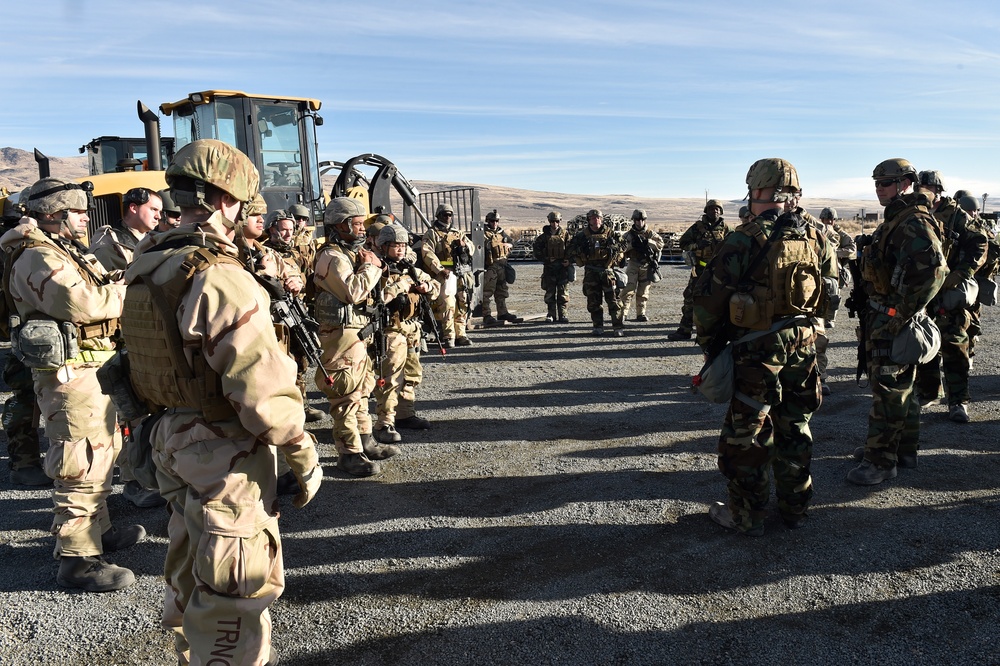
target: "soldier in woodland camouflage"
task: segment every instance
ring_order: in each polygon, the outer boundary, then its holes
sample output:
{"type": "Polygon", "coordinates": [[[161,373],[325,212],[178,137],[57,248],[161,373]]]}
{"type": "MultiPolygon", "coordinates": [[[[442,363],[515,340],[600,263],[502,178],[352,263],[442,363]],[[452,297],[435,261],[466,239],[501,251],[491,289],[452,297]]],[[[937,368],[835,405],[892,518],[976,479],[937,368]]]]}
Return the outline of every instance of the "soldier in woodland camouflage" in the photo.
{"type": "MultiPolygon", "coordinates": [[[[7,439],[8,464],[10,468],[10,482],[15,485],[35,486],[39,487],[52,485],[52,481],[43,471],[38,432],[39,416],[31,370],[9,349],[5,353],[3,380],[13,393],[3,405],[2,423],[7,439]]],[[[2,216],[4,233],[17,226],[25,211],[22,204],[16,203],[9,197],[4,199],[2,216]]],[[[9,340],[8,322],[4,321],[0,323],[4,341],[9,340]]],[[[19,197],[19,201],[26,201],[31,192],[27,187],[19,197]]],[[[5,298],[1,292],[0,298],[5,298]]]]}
{"type": "Polygon", "coordinates": [[[970,317],[970,323],[967,332],[969,340],[968,346],[971,370],[971,360],[975,355],[975,347],[978,337],[982,334],[981,321],[981,309],[984,303],[990,304],[988,297],[991,290],[994,294],[997,288],[994,279],[1000,269],[1000,240],[998,240],[996,224],[995,220],[987,220],[979,215],[979,202],[971,196],[966,195],[960,198],[956,196],[955,200],[971,219],[976,228],[980,229],[987,240],[987,252],[986,259],[981,267],[977,271],[975,277],[980,290],[976,303],[968,309],[970,317]]]}
{"type": "Polygon", "coordinates": [[[284,591],[283,552],[278,526],[275,447],[280,447],[301,486],[293,504],[301,508],[317,494],[322,478],[313,436],[304,430],[303,402],[295,383],[295,365],[276,339],[267,295],[240,259],[238,243],[259,183],[258,173],[246,155],[219,140],[197,140],[179,149],[165,175],[183,215],[180,228],[146,237],[138,247],[139,254],[125,273],[129,284],[121,323],[130,358],[132,383],[139,396],[157,412],[146,424],[160,490],[170,503],[169,539],[164,569],[166,588],[162,625],[173,633],[179,664],[277,664],[277,656],[271,646],[272,625],[267,607],[284,591]]]}
{"type": "Polygon", "coordinates": [[[677,341],[690,339],[693,328],[693,285],[717,252],[723,240],[734,230],[724,222],[722,204],[717,200],[712,199],[705,204],[703,216],[686,230],[679,241],[679,246],[685,253],[691,268],[691,274],[687,285],[683,293],[683,302],[681,320],[677,330],[668,336],[668,340],[677,341]]]}
{"type": "Polygon", "coordinates": [[[709,269],[703,272],[694,286],[694,314],[698,343],[712,360],[731,340],[736,389],[719,436],[719,469],[728,480],[728,503],[715,502],[708,513],[714,522],[752,537],[762,535],[773,474],[780,515],[787,528],[802,528],[813,492],[810,468],[813,443],[808,421],[821,402],[819,376],[815,357],[816,317],[821,316],[829,290],[837,288],[834,253],[825,237],[794,212],[782,213],[783,203],[801,195],[797,173],[790,163],[777,157],[755,161],[747,175],[750,208],[754,218],[724,239],[709,269]]]}
{"type": "Polygon", "coordinates": [[[524,320],[509,312],[506,305],[506,300],[509,295],[508,285],[506,280],[507,258],[512,248],[512,240],[499,225],[500,217],[496,210],[486,214],[484,232],[484,263],[482,309],[484,326],[496,326],[503,322],[520,323],[524,320]],[[491,300],[496,302],[497,316],[493,318],[491,300]]]}
{"type": "Polygon", "coordinates": [[[367,341],[360,338],[358,333],[370,322],[375,295],[383,270],[383,262],[378,256],[363,247],[365,236],[363,224],[369,211],[358,199],[339,197],[331,201],[324,212],[324,224],[328,241],[317,254],[314,278],[317,290],[315,309],[322,349],[323,366],[334,382],[329,387],[317,371],[317,386],[329,397],[333,428],[334,443],[338,453],[338,469],[350,475],[360,477],[376,475],[382,470],[378,461],[400,453],[397,446],[379,444],[372,438],[373,425],[368,409],[368,400],[375,387],[375,378],[367,341]]]}
{"type": "Polygon", "coordinates": [[[45,473],[55,481],[53,491],[54,517],[51,529],[56,538],[55,554],[60,560],[57,583],[91,592],[118,590],[135,582],[131,571],[104,561],[102,554],[130,546],[144,537],[145,531],[140,524],[117,530],[112,527],[106,501],[111,491],[114,462],[123,446],[113,404],[100,390],[96,370],[115,353],[110,336],[117,331],[126,286],[119,280],[112,280],[79,241],[87,231],[89,195],[80,185],[46,177],[33,185],[26,206],[32,218],[25,218],[0,239],[0,245],[8,255],[7,298],[24,324],[18,333],[11,332],[23,354],[29,345],[24,328],[30,323],[55,332],[46,338],[54,352],[43,359],[24,357],[25,364],[33,367],[34,387],[50,447],[45,458],[45,473]],[[64,331],[77,344],[77,350],[57,343],[64,331]]]}
{"type": "Polygon", "coordinates": [[[560,226],[562,218],[560,212],[552,211],[547,216],[548,223],[534,241],[532,249],[533,255],[536,260],[543,262],[541,286],[544,291],[544,301],[547,306],[546,323],[570,323],[565,313],[569,303],[568,285],[570,281],[569,272],[572,266],[566,254],[570,238],[568,232],[560,226]]]}
{"type": "Polygon", "coordinates": [[[624,314],[616,283],[613,267],[620,263],[624,250],[621,237],[610,225],[605,225],[601,211],[592,208],[587,214],[588,226],[573,237],[567,250],[567,258],[584,268],[583,292],[587,300],[587,307],[592,319],[594,336],[602,336],[604,328],[604,313],[603,306],[606,302],[615,335],[620,337],[624,335],[624,314]]]}
{"type": "Polygon", "coordinates": [[[918,173],[906,159],[895,158],[880,162],[873,171],[876,195],[885,208],[884,219],[873,233],[871,244],[864,248],[861,263],[865,291],[870,300],[866,312],[866,349],[873,402],[869,417],[866,441],[861,461],[847,476],[847,481],[860,485],[875,485],[897,476],[897,467],[916,467],[919,438],[919,405],[914,388],[916,365],[898,365],[890,356],[892,341],[913,316],[925,309],[943,284],[947,270],[937,229],[938,223],[930,211],[931,202],[924,194],[912,192],[918,173]]]}
{"type": "Polygon", "coordinates": [[[628,261],[626,271],[628,282],[621,294],[623,317],[628,315],[634,296],[636,311],[636,322],[647,322],[646,306],[648,301],[650,288],[657,276],[658,264],[664,241],[659,234],[646,227],[647,214],[643,209],[635,209],[632,215],[633,226],[623,236],[626,257],[628,261]],[[653,260],[657,265],[650,265],[653,260]]]}
{"type": "Polygon", "coordinates": [[[940,173],[936,171],[921,171],[918,175],[918,191],[926,194],[932,203],[931,209],[940,226],[943,254],[947,263],[948,273],[942,288],[931,302],[929,309],[941,333],[941,351],[930,362],[918,366],[915,385],[918,400],[922,406],[937,400],[941,386],[941,374],[943,369],[950,421],[968,423],[969,383],[970,362],[968,330],[972,320],[969,308],[973,305],[955,296],[954,290],[975,284],[975,274],[987,259],[987,237],[981,228],[975,224],[953,199],[943,195],[944,186],[940,173]]]}

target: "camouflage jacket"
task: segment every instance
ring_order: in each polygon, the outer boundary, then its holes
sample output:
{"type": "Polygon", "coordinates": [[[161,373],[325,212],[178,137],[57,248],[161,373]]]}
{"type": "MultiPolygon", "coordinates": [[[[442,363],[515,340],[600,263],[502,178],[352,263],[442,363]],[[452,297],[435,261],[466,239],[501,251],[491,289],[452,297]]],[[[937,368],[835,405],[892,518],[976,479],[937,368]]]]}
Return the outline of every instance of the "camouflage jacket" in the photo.
{"type": "Polygon", "coordinates": [[[981,227],[975,224],[951,197],[943,197],[932,214],[940,222],[942,249],[950,274],[955,274],[964,279],[970,279],[984,263],[987,257],[987,237],[981,227]]]}
{"type": "Polygon", "coordinates": [[[341,318],[339,325],[350,328],[362,328],[369,318],[361,313],[361,307],[371,300],[373,291],[382,275],[382,269],[370,263],[359,263],[357,250],[334,241],[327,243],[318,251],[313,279],[317,292],[317,317],[320,321],[321,327],[331,325],[332,320],[326,322],[320,312],[328,305],[344,308],[345,316],[341,318]]]}
{"type": "MultiPolygon", "coordinates": [[[[192,365],[197,354],[220,377],[223,395],[235,406],[240,426],[264,444],[287,447],[289,453],[312,450],[312,438],[304,434],[304,411],[301,394],[296,385],[297,365],[284,351],[276,338],[272,322],[268,295],[244,268],[228,262],[219,262],[196,274],[181,297],[176,316],[185,356],[192,365]]],[[[149,235],[139,244],[135,260],[126,271],[126,281],[131,282],[140,276],[159,285],[165,285],[176,276],[192,247],[206,244],[236,258],[240,250],[227,238],[220,211],[204,222],[184,225],[159,234],[149,235]],[[154,251],[155,246],[170,243],[169,249],[154,251]]]]}
{"type": "Polygon", "coordinates": [[[451,249],[454,242],[464,238],[463,234],[452,226],[442,230],[432,224],[422,238],[422,243],[420,247],[422,267],[436,279],[444,269],[450,270],[454,268],[454,262],[451,249]]]}
{"type": "MultiPolygon", "coordinates": [[[[401,263],[382,258],[387,263],[380,282],[384,302],[389,303],[401,294],[411,293],[411,287],[422,285],[427,288],[426,296],[432,303],[440,294],[441,284],[427,273],[415,267],[409,259],[404,259],[401,263]]],[[[393,317],[393,330],[403,331],[404,327],[399,317],[393,317]]]]}
{"type": "Polygon", "coordinates": [[[865,291],[876,307],[870,313],[869,336],[871,340],[891,340],[907,321],[926,307],[942,286],[947,270],[940,240],[936,230],[937,222],[928,209],[926,196],[916,194],[908,194],[899,197],[885,207],[884,220],[873,233],[871,245],[864,249],[862,260],[862,271],[865,276],[865,291]],[[888,284],[888,289],[879,289],[870,277],[878,272],[888,284]]]}
{"type": "Polygon", "coordinates": [[[566,254],[567,246],[570,240],[568,232],[564,228],[560,227],[556,233],[552,233],[550,225],[546,225],[542,230],[533,243],[532,250],[534,258],[539,261],[550,262],[556,261],[560,262],[565,258],[566,254]]]}
{"type": "Polygon", "coordinates": [[[511,249],[512,240],[502,228],[491,229],[487,227],[484,230],[484,266],[488,267],[501,260],[505,260],[510,253],[511,249]]]}
{"type": "Polygon", "coordinates": [[[105,225],[98,229],[94,240],[87,251],[94,255],[107,271],[124,270],[132,262],[136,247],[145,235],[138,235],[130,228],[118,229],[105,225]]]}
{"type": "Polygon", "coordinates": [[[634,226],[623,235],[623,243],[625,247],[625,255],[630,261],[639,262],[645,261],[647,257],[642,239],[646,241],[656,257],[658,259],[664,243],[662,238],[659,234],[648,228],[638,229],[634,226]]]}
{"type": "Polygon", "coordinates": [[[244,239],[252,256],[256,272],[260,275],[276,279],[287,291],[297,294],[304,288],[304,278],[298,266],[293,257],[286,257],[273,248],[254,239],[244,239]]]}
{"type": "Polygon", "coordinates": [[[733,232],[733,228],[725,224],[724,218],[720,217],[713,225],[703,215],[699,220],[688,228],[681,237],[678,243],[680,248],[685,251],[693,252],[696,262],[693,270],[700,272],[716,254],[724,239],[733,232]]]}
{"type": "MultiPolygon", "coordinates": [[[[0,246],[8,255],[23,245],[30,244],[9,268],[10,296],[19,316],[25,321],[30,317],[40,315],[62,322],[71,322],[79,326],[93,325],[117,319],[121,315],[125,292],[125,284],[107,284],[107,273],[101,264],[78,243],[61,238],[40,229],[34,219],[22,218],[21,223],[4,234],[0,240],[0,246]]],[[[79,340],[80,349],[109,351],[115,348],[109,337],[103,336],[79,340]]]]}
{"type": "Polygon", "coordinates": [[[758,227],[769,238],[778,226],[778,237],[805,237],[811,240],[820,262],[819,271],[822,277],[835,281],[838,277],[834,250],[825,235],[793,213],[781,215],[779,209],[772,209],[757,216],[749,223],[740,226],[723,241],[709,269],[703,272],[694,287],[693,315],[697,328],[697,342],[705,350],[721,335],[725,340],[736,340],[748,331],[730,323],[730,299],[736,292],[757,279],[767,261],[754,261],[759,252],[767,252],[768,246],[762,248],[751,231],[758,227]],[[746,275],[753,261],[756,267],[752,275],[746,275]]]}
{"type": "Polygon", "coordinates": [[[608,224],[604,224],[598,232],[594,232],[588,227],[576,234],[570,242],[567,252],[567,258],[572,262],[576,262],[580,267],[587,266],[598,268],[609,268],[620,263],[625,249],[620,235],[608,224]]]}

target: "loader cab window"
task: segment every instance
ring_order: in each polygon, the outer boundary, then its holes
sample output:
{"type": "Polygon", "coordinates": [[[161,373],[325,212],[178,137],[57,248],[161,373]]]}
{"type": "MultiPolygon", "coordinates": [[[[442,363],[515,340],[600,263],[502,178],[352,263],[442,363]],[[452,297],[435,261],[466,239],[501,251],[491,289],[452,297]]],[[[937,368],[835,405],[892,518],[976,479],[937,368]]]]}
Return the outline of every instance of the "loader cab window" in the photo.
{"type": "Polygon", "coordinates": [[[174,123],[175,135],[175,150],[196,140],[207,139],[218,139],[235,147],[247,153],[247,140],[242,119],[242,104],[240,99],[231,100],[215,98],[211,103],[183,107],[176,110],[174,123]]]}
{"type": "Polygon", "coordinates": [[[303,170],[298,118],[296,107],[268,104],[262,104],[257,107],[256,124],[263,168],[262,176],[262,187],[284,187],[301,188],[303,181],[303,170]]]}

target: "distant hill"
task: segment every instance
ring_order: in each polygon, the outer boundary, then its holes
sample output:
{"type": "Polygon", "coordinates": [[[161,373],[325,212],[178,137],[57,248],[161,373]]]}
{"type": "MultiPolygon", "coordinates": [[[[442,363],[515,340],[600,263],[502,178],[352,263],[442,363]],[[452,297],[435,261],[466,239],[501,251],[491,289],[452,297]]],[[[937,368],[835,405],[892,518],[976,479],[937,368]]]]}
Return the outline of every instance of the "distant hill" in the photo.
{"type": "MultiPolygon", "coordinates": [[[[495,209],[500,213],[502,226],[511,230],[543,227],[547,213],[553,210],[560,211],[565,219],[570,219],[593,208],[630,217],[633,210],[639,208],[646,210],[651,227],[661,231],[682,231],[702,214],[705,198],[648,198],[622,194],[600,196],[525,190],[501,186],[410,180],[421,193],[474,186],[479,188],[482,213],[495,209]]],[[[19,191],[37,180],[37,167],[32,152],[16,148],[0,148],[0,185],[12,191],[19,191]]],[[[842,218],[853,217],[863,209],[873,213],[881,209],[875,200],[850,200],[810,199],[803,202],[806,208],[816,216],[823,207],[834,206],[842,218]]],[[[87,176],[86,156],[49,158],[52,176],[70,179],[87,176]]],[[[736,220],[738,211],[743,202],[739,200],[723,201],[725,215],[733,224],[736,220]]],[[[329,191],[334,179],[324,180],[324,187],[329,191]]]]}

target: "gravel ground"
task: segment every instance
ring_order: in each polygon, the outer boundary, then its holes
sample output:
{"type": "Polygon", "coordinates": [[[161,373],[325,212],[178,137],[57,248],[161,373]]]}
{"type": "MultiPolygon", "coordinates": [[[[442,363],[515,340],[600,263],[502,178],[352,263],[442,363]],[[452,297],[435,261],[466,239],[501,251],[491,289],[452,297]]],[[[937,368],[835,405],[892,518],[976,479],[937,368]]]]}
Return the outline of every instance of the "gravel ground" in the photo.
{"type": "MultiPolygon", "coordinates": [[[[272,608],[276,646],[284,664],[749,664],[762,663],[997,664],[994,634],[1000,619],[1000,568],[998,402],[1000,395],[994,334],[982,339],[972,379],[972,423],[958,426],[944,419],[945,406],[933,405],[924,413],[920,467],[872,489],[846,484],[852,449],[863,441],[870,398],[854,381],[853,326],[842,311],[830,348],[833,393],[813,418],[815,498],[807,528],[789,532],[774,513],[761,539],[728,533],[707,519],[708,504],[725,496],[724,480],[716,469],[715,441],[725,411],[686,390],[701,361],[693,344],[666,342],[678,319],[685,271],[664,265],[664,280],[654,287],[648,324],[630,324],[626,339],[592,338],[579,284],[572,285],[571,325],[525,324],[472,332],[473,347],[426,357],[420,411],[435,423],[429,432],[404,431],[403,452],[375,479],[351,480],[335,472],[329,420],[315,425],[327,474],[320,495],[302,511],[284,500],[282,520],[288,588],[272,608]]],[[[159,626],[166,519],[162,510],[136,510],[116,493],[109,501],[115,521],[144,523],[152,536],[111,559],[136,571],[138,583],[117,593],[97,595],[64,591],[55,584],[48,492],[12,487],[0,473],[0,664],[102,665],[175,664],[167,634],[159,626]]],[[[537,321],[542,311],[538,264],[520,264],[511,306],[537,321]]],[[[986,330],[997,330],[996,309],[985,309],[986,330]]]]}

